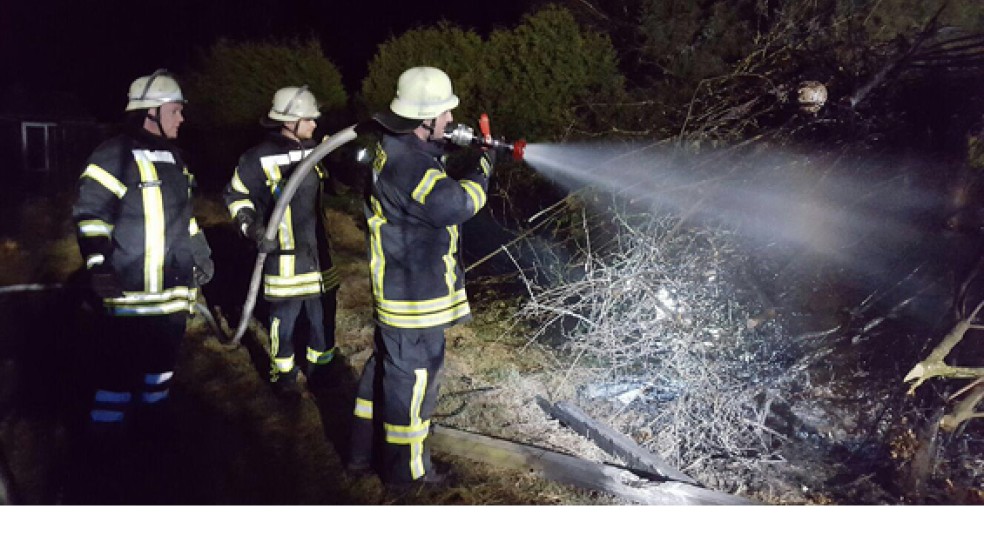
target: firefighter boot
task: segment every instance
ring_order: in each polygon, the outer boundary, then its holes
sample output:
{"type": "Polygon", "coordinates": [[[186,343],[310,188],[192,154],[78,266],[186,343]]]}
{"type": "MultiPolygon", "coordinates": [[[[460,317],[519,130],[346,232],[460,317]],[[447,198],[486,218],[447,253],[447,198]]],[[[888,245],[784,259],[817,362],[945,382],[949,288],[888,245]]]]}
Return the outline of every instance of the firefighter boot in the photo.
{"type": "Polygon", "coordinates": [[[303,395],[303,387],[298,381],[299,370],[295,367],[288,372],[271,372],[270,382],[275,393],[281,397],[291,401],[298,401],[303,395]]]}

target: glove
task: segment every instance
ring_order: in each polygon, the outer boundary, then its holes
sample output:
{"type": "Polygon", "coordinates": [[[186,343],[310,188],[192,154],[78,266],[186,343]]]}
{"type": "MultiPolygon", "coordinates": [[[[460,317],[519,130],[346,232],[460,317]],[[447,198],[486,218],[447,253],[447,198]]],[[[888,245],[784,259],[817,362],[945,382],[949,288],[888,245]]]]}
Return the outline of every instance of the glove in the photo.
{"type": "Polygon", "coordinates": [[[487,177],[492,176],[492,169],[495,168],[495,148],[490,148],[482,151],[482,158],[489,166],[488,172],[481,166],[485,165],[481,163],[478,164],[478,170],[487,177]]]}
{"type": "Polygon", "coordinates": [[[123,288],[118,276],[112,268],[103,264],[99,264],[92,267],[89,271],[89,286],[96,296],[100,298],[117,298],[123,296],[123,288]]]}
{"type": "Polygon", "coordinates": [[[240,229],[244,236],[256,243],[260,252],[265,253],[269,253],[277,249],[278,243],[274,240],[267,240],[265,237],[266,228],[257,219],[254,211],[250,209],[242,209],[237,214],[237,219],[240,224],[240,229]]]}
{"type": "Polygon", "coordinates": [[[196,288],[200,288],[212,280],[214,273],[214,264],[202,264],[205,266],[200,268],[197,264],[193,269],[193,275],[194,285],[196,288]]]}
{"type": "Polygon", "coordinates": [[[482,157],[486,159],[491,168],[495,165],[497,154],[496,149],[492,148],[488,148],[483,151],[482,157]]]}

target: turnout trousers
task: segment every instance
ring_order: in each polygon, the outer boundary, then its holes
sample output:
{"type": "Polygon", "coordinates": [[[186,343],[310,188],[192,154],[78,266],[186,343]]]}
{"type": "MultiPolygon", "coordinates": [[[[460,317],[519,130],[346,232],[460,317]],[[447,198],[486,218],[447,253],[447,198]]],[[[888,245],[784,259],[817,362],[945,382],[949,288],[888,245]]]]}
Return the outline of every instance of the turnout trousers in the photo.
{"type": "Polygon", "coordinates": [[[270,311],[270,341],[271,365],[270,380],[275,383],[281,376],[296,377],[294,334],[302,310],[305,314],[309,331],[305,358],[312,368],[329,364],[335,356],[335,317],[337,288],[315,296],[273,300],[269,301],[270,311]]]}
{"type": "Polygon", "coordinates": [[[105,430],[132,428],[131,418],[137,418],[153,427],[160,425],[167,405],[180,346],[185,332],[188,312],[182,311],[177,313],[151,316],[126,317],[103,315],[97,320],[96,333],[93,341],[92,378],[95,390],[89,417],[90,427],[96,428],[97,433],[105,434],[105,430]]]}
{"type": "Polygon", "coordinates": [[[366,363],[358,388],[354,416],[350,463],[366,465],[372,462],[385,482],[410,482],[421,478],[432,468],[428,441],[430,420],[435,408],[439,391],[438,375],[442,368],[445,354],[445,337],[443,329],[395,329],[377,325],[374,336],[374,351],[366,363]]]}
{"type": "Polygon", "coordinates": [[[121,504],[166,502],[172,482],[175,422],[171,413],[170,391],[188,316],[187,310],[173,314],[127,317],[99,314],[87,332],[86,348],[92,355],[83,363],[91,395],[67,476],[65,502],[71,504],[121,504]]]}

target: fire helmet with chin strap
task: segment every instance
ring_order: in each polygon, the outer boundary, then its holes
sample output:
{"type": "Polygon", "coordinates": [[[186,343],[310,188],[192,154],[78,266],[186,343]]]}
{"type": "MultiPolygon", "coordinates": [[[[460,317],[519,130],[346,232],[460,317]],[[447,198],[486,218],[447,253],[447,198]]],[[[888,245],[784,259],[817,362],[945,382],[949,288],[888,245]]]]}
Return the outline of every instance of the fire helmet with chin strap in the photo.
{"type": "Polygon", "coordinates": [[[373,117],[390,131],[400,133],[410,132],[427,119],[433,119],[458,106],[460,100],[454,93],[450,79],[444,71],[433,67],[422,66],[411,68],[403,72],[398,79],[396,95],[390,104],[389,110],[377,114],[373,117]]]}
{"type": "Polygon", "coordinates": [[[315,119],[321,116],[315,96],[308,89],[308,84],[300,87],[285,87],[278,90],[274,95],[271,108],[267,115],[270,120],[281,122],[294,122],[304,119],[315,119]]]}
{"type": "Polygon", "coordinates": [[[124,111],[132,111],[156,108],[170,102],[187,103],[175,78],[165,69],[158,69],[153,74],[139,77],[131,83],[128,94],[128,102],[124,111]]]}

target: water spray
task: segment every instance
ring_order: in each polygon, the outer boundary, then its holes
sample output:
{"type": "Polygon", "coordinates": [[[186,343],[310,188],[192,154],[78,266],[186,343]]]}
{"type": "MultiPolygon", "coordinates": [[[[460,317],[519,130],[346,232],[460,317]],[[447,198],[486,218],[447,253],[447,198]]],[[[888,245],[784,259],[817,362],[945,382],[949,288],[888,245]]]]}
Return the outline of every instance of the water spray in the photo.
{"type": "Polygon", "coordinates": [[[483,113],[480,118],[480,134],[476,134],[472,128],[462,124],[449,123],[444,132],[444,137],[448,142],[460,146],[475,146],[483,148],[489,148],[501,151],[510,152],[514,160],[519,161],[523,159],[527,143],[522,138],[512,143],[507,142],[503,139],[494,139],[491,134],[489,116],[483,113]]]}

